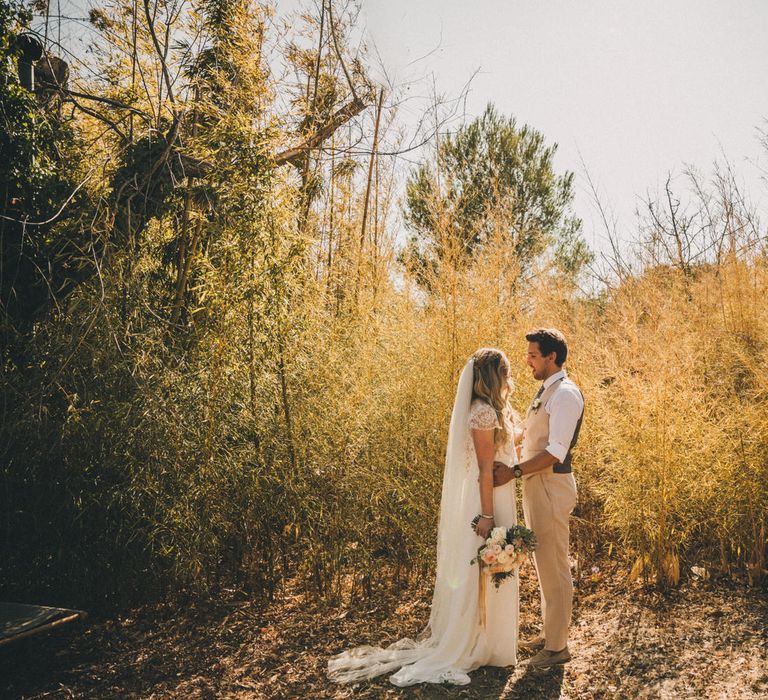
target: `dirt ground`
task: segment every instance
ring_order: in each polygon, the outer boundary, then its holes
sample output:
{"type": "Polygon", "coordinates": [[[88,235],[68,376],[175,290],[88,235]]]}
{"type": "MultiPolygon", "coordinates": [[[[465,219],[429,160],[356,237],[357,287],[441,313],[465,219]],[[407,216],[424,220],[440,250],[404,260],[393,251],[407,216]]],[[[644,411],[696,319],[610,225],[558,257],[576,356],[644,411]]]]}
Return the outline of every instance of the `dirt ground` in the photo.
{"type": "MultiPolygon", "coordinates": [[[[370,643],[387,644],[399,638],[417,634],[428,618],[430,586],[398,593],[382,586],[371,599],[341,609],[318,603],[301,595],[287,593],[283,601],[266,608],[230,590],[218,600],[181,608],[168,605],[147,607],[111,620],[96,620],[40,638],[0,649],[0,698],[176,698],[180,699],[387,698],[467,698],[532,699],[665,698],[673,699],[768,698],[768,593],[742,586],[689,581],[681,589],[665,595],[641,588],[607,583],[620,577],[618,571],[595,573],[578,584],[571,647],[573,660],[564,667],[535,672],[526,668],[524,653],[516,668],[484,668],[473,673],[470,686],[418,686],[398,690],[385,677],[353,686],[340,686],[327,682],[324,671],[328,657],[351,645],[370,643]]],[[[534,573],[526,566],[521,573],[521,625],[523,635],[534,632],[539,612],[534,573]]]]}

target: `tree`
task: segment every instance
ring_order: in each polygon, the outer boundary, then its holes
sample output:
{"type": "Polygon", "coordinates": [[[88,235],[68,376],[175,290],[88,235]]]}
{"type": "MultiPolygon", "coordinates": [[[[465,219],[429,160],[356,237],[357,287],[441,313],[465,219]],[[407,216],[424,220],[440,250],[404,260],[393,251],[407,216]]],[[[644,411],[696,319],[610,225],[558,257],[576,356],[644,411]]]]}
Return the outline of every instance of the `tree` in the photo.
{"type": "Polygon", "coordinates": [[[44,67],[63,62],[46,52],[42,60],[34,60],[35,90],[25,88],[18,77],[31,17],[24,3],[15,1],[0,4],[0,343],[4,352],[14,344],[21,352],[25,342],[24,335],[33,329],[35,322],[60,303],[79,280],[91,273],[89,255],[83,253],[89,238],[71,210],[84,200],[78,166],[82,161],[83,145],[78,132],[69,119],[62,115],[45,79],[44,67]]]}
{"type": "Polygon", "coordinates": [[[571,213],[573,173],[556,174],[552,163],[557,145],[547,146],[543,134],[525,125],[520,128],[514,118],[501,116],[490,103],[482,116],[442,139],[437,150],[436,163],[422,164],[411,173],[406,186],[406,223],[413,233],[402,258],[412,265],[420,279],[425,282],[427,270],[438,271],[445,258],[452,257],[454,263],[471,260],[500,227],[520,270],[524,272],[542,254],[549,251],[559,268],[574,275],[591,257],[580,233],[581,221],[571,213]]]}

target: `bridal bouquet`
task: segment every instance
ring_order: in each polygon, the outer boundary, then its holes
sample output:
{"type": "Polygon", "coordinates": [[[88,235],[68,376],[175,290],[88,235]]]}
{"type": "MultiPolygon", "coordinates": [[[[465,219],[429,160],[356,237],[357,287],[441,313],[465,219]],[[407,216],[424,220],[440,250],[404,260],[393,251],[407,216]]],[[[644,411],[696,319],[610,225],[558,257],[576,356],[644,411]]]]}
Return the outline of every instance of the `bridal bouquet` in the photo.
{"type": "Polygon", "coordinates": [[[513,575],[515,568],[519,566],[527,555],[533,552],[536,547],[536,539],[533,531],[521,525],[515,525],[509,528],[503,527],[495,527],[485,542],[478,550],[477,556],[471,560],[471,564],[477,563],[480,568],[480,573],[492,576],[495,587],[498,588],[504,580],[513,575]]]}

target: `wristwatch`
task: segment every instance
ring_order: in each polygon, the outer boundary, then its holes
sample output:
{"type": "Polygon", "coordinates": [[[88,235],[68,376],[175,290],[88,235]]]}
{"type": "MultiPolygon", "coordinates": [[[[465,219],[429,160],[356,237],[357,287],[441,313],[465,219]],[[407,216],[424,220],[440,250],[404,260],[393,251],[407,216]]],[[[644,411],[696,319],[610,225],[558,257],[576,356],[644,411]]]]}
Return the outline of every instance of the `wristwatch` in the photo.
{"type": "Polygon", "coordinates": [[[518,464],[515,464],[512,469],[515,478],[521,478],[523,474],[521,468],[518,464]]]}

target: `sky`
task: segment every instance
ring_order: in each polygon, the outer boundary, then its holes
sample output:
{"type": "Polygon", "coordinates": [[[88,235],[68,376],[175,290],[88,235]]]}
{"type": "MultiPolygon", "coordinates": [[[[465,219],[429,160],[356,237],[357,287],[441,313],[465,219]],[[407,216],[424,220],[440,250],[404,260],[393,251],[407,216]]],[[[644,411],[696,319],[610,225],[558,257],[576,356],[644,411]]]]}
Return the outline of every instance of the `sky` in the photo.
{"type": "MultiPolygon", "coordinates": [[[[621,238],[631,237],[636,227],[635,211],[649,194],[653,196],[663,187],[668,174],[679,177],[687,165],[711,175],[714,160],[728,157],[757,208],[762,211],[768,200],[763,170],[768,170],[768,157],[760,143],[759,132],[768,117],[768,1],[762,0],[481,0],[361,0],[361,18],[369,43],[375,46],[389,77],[397,83],[433,79],[439,93],[456,96],[475,72],[467,102],[467,117],[479,116],[488,102],[493,102],[500,111],[534,127],[559,146],[556,166],[576,173],[575,211],[584,221],[584,236],[598,251],[606,245],[584,169],[597,186],[602,201],[614,211],[621,238]]],[[[284,0],[279,8],[292,5],[284,0]]]]}

